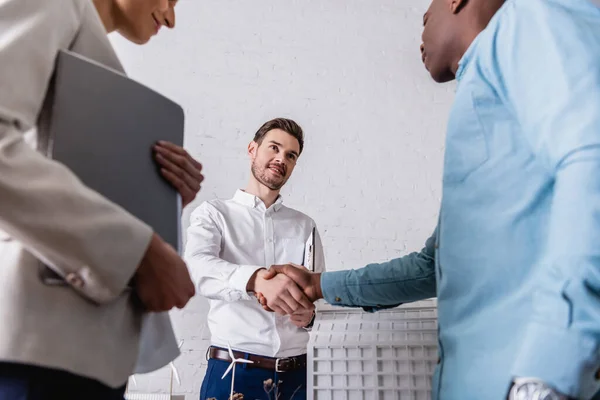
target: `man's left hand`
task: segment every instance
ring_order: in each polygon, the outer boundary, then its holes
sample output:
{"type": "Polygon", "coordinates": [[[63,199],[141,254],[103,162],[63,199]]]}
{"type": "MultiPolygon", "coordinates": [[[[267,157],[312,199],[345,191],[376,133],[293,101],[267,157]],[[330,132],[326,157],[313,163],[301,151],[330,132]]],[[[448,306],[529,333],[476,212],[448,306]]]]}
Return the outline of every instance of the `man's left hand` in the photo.
{"type": "Polygon", "coordinates": [[[187,151],[181,147],[169,142],[159,141],[154,147],[154,156],[156,161],[161,167],[161,174],[177,189],[181,196],[183,208],[193,201],[200,189],[200,185],[204,178],[201,173],[202,165],[189,155],[187,151]]]}

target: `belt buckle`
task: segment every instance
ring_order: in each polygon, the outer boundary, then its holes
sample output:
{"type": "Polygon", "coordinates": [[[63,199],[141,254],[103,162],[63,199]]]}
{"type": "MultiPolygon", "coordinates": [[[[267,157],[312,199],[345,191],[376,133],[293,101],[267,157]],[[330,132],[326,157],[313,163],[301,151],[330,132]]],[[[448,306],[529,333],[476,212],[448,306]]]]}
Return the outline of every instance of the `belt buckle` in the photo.
{"type": "Polygon", "coordinates": [[[275,362],[275,372],[280,373],[285,373],[286,371],[281,370],[279,367],[280,360],[281,361],[286,361],[290,358],[277,358],[275,362]]]}

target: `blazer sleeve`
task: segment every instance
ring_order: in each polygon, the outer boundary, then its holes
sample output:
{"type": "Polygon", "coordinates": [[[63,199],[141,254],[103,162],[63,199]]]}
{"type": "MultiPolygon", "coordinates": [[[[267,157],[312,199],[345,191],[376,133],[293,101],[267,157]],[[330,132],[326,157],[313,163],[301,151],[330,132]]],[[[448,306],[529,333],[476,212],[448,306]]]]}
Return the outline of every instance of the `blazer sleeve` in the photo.
{"type": "Polygon", "coordinates": [[[96,303],[107,303],[119,296],[127,286],[147,248],[152,234],[151,228],[102,196],[83,185],[73,173],[63,165],[44,157],[26,139],[32,133],[50,81],[58,51],[69,47],[80,28],[83,12],[91,12],[92,2],[85,0],[0,0],[0,109],[0,229],[61,275],[81,294],[96,303]]]}

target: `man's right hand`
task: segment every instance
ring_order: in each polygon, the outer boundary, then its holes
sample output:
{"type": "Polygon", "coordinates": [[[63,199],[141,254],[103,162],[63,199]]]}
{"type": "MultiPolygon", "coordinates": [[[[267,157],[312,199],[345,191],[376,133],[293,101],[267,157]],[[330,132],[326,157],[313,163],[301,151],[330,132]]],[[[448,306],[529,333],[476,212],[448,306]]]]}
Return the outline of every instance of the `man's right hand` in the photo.
{"type": "MultiPolygon", "coordinates": [[[[261,269],[256,271],[249,281],[247,287],[247,291],[253,292],[262,296],[264,303],[263,308],[268,307],[270,311],[274,311],[281,315],[289,315],[301,310],[314,310],[314,305],[292,279],[282,274],[275,276],[270,276],[270,274],[266,269],[261,269]],[[269,275],[268,279],[264,278],[269,275]]],[[[272,265],[271,269],[276,267],[272,265]]]]}
{"type": "Polygon", "coordinates": [[[148,311],[157,312],[168,311],[174,307],[183,308],[195,294],[194,286],[185,263],[173,248],[161,239],[157,234],[153,234],[150,244],[134,276],[135,290],[142,303],[148,311]]]}
{"type": "MultiPolygon", "coordinates": [[[[263,275],[263,279],[268,280],[274,279],[283,275],[291,279],[301,289],[309,300],[309,301],[314,302],[324,297],[321,290],[321,273],[311,273],[304,267],[293,264],[288,264],[286,265],[274,265],[263,275]]],[[[266,311],[273,311],[272,307],[270,307],[264,296],[260,291],[256,291],[258,300],[266,311]]]]}

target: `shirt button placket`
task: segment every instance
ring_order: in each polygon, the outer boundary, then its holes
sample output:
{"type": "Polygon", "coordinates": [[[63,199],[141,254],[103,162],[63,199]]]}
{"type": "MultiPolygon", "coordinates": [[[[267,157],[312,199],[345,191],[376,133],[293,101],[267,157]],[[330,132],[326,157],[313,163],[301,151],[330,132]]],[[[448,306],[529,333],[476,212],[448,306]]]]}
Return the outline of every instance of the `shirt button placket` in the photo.
{"type": "MultiPolygon", "coordinates": [[[[268,210],[264,215],[264,224],[265,246],[265,256],[266,262],[268,267],[275,264],[275,242],[273,220],[271,213],[268,210]]],[[[276,335],[274,346],[274,355],[278,352],[281,347],[281,329],[281,319],[274,312],[272,316],[276,329],[275,335],[276,335]]]]}
{"type": "Polygon", "coordinates": [[[275,243],[273,223],[273,220],[269,213],[265,213],[264,218],[264,230],[265,240],[265,256],[267,267],[269,267],[275,263],[275,253],[274,249],[275,243]]]}

